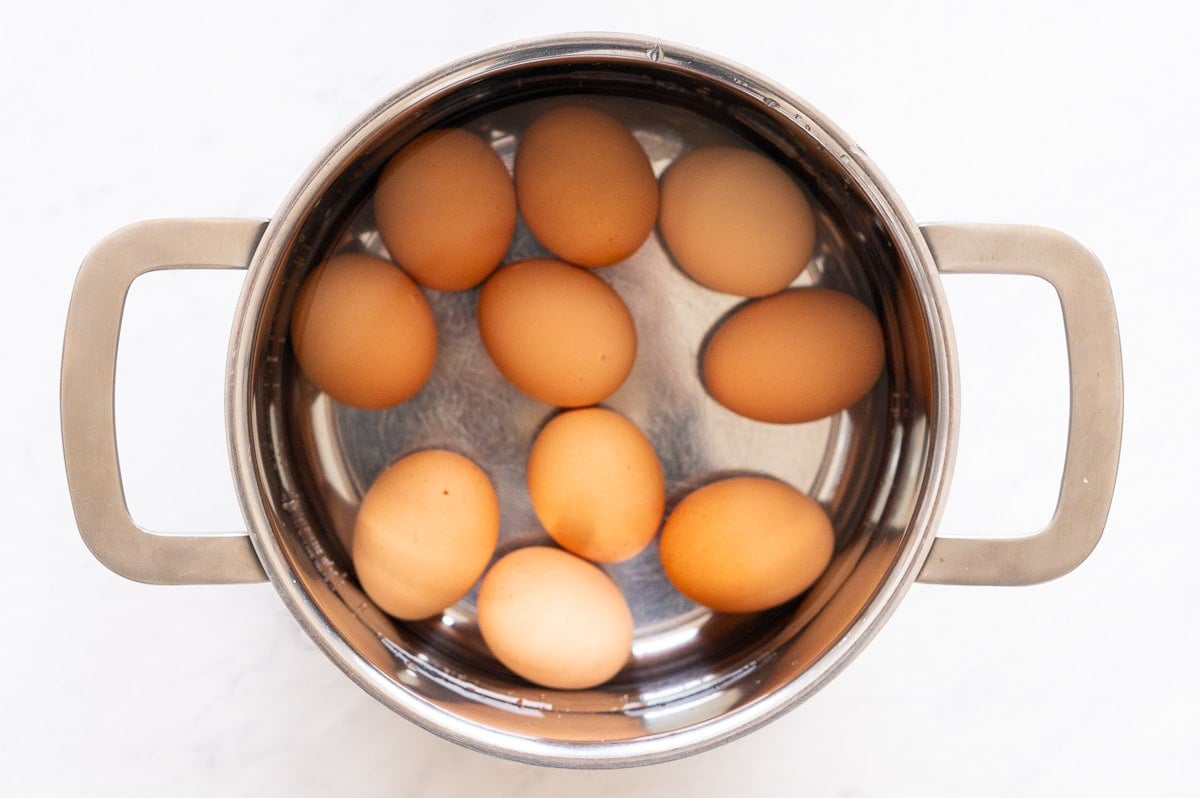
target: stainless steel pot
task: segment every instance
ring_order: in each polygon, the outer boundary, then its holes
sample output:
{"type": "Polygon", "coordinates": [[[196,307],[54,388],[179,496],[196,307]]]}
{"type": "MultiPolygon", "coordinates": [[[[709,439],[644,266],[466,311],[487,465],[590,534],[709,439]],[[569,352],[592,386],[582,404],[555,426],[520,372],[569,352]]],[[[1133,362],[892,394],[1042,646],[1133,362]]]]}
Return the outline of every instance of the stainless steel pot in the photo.
{"type": "MultiPolygon", "coordinates": [[[[132,225],[103,240],[82,264],[69,312],[63,356],[62,421],[67,473],[80,533],[97,558],[129,579],[166,584],[272,581],[302,626],[341,669],[378,700],[439,735],[473,748],[530,763],[608,768],[656,762],[708,748],[752,729],[804,700],[844,667],[873,637],[912,583],[1019,585],[1066,574],[1090,553],[1102,532],[1114,487],[1122,419],[1122,375],[1115,313],[1105,273],[1087,249],[1060,233],[1030,226],[915,225],[885,180],[845,135],[791,93],[739,67],[684,47],[631,37],[575,36],[503,47],[435,71],[367,112],[318,158],[270,222],[237,219],[153,221],[132,225]],[[631,662],[610,684],[587,691],[549,691],[530,686],[505,671],[487,652],[473,623],[473,593],[434,621],[400,625],[378,611],[356,586],[344,549],[358,499],[375,474],[405,451],[437,443],[468,452],[490,472],[506,509],[500,551],[542,539],[521,489],[525,446],[550,409],[497,383],[469,323],[474,293],[431,294],[443,346],[439,369],[422,395],[390,411],[357,411],[331,403],[299,375],[286,341],[291,304],[305,271],[337,248],[382,253],[371,219],[370,188],[387,156],[423,130],[450,123],[475,128],[510,162],[516,135],[534,112],[566,95],[586,95],[625,120],[660,170],[685,148],[710,141],[738,140],[779,158],[806,185],[818,208],[820,248],[802,282],[836,286],[873,305],[883,325],[889,357],[885,377],[866,399],[838,416],[804,425],[764,425],[732,417],[708,399],[694,375],[703,332],[735,302],[687,281],[653,238],[630,262],[603,271],[629,302],[642,338],[633,377],[609,403],[642,425],[661,453],[672,497],[712,471],[758,470],[784,477],[826,504],[839,531],[835,561],[815,587],[783,608],[750,616],[719,616],[687,602],[662,579],[653,550],[611,570],[635,611],[636,637],[631,662]],[[125,292],[140,273],[173,268],[248,268],[230,342],[227,393],[228,446],[249,533],[235,536],[160,536],[134,525],[125,506],[115,443],[112,399],[116,350],[125,292]],[[1032,274],[1052,282],[1061,300],[1070,364],[1071,408],[1066,462],[1058,507],[1049,526],[1034,536],[990,541],[934,537],[954,461],[959,396],[953,335],[938,275],[962,272],[1032,274]]],[[[538,243],[519,231],[510,257],[537,254],[538,243]]]]}

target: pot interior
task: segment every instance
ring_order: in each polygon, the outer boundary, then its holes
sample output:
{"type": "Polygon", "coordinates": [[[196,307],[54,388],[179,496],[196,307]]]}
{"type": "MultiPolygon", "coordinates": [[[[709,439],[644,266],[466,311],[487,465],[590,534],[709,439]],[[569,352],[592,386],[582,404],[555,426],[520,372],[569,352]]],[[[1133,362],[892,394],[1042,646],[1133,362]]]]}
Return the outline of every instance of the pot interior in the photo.
{"type": "MultiPolygon", "coordinates": [[[[290,571],[271,575],[291,601],[315,609],[323,624],[311,631],[340,665],[379,698],[427,727],[473,746],[519,758],[564,762],[666,757],[683,745],[703,745],[756,723],[808,694],[858,647],[906,585],[929,532],[920,523],[934,447],[933,333],[918,286],[925,269],[898,231],[902,211],[886,205],[838,137],[797,101],[774,95],[763,101],[761,87],[672,52],[582,54],[575,52],[481,62],[436,76],[376,108],[317,164],[272,226],[269,260],[255,267],[263,301],[249,318],[252,353],[247,385],[255,475],[271,529],[256,530],[258,545],[278,555],[290,571]],[[405,453],[436,446],[461,451],[488,472],[502,502],[502,530],[496,558],[519,546],[550,542],[536,520],[523,486],[526,455],[535,432],[557,410],[520,394],[498,374],[481,345],[473,316],[478,290],[448,293],[425,290],[439,324],[439,359],[431,380],[415,398],[381,412],[353,409],[327,398],[302,376],[288,344],[288,323],[298,287],[305,274],[333,252],[358,251],[388,257],[374,226],[371,192],[383,165],[403,144],[432,127],[462,126],[489,140],[510,169],[521,132],[543,109],[567,102],[586,102],[623,120],[646,150],[658,175],[680,154],[704,144],[729,143],[756,149],[783,164],[806,189],[819,218],[817,252],[795,285],[823,285],[853,294],[875,311],[885,332],[886,371],[866,399],[833,417],[798,425],[764,424],[737,416],[708,397],[698,377],[698,357],[708,330],[743,300],[698,286],[674,265],[655,232],[630,260],[593,272],[618,289],[634,317],[640,342],[634,369],[625,385],[605,403],[637,423],[655,445],[667,476],[668,509],[697,485],[731,473],[763,473],[785,480],[824,504],[838,537],[834,561],[815,586],[784,606],[751,615],[722,615],[697,606],[676,592],[661,572],[654,543],[631,561],[604,568],[622,588],[636,620],[633,653],[625,668],[604,686],[584,691],[555,691],[531,685],[510,673],[488,652],[475,625],[475,591],[431,621],[404,624],[381,613],[357,586],[348,554],[356,507],[375,476],[405,453]],[[634,740],[657,748],[621,748],[634,740]]],[[[548,254],[521,223],[505,261],[548,254]]]]}

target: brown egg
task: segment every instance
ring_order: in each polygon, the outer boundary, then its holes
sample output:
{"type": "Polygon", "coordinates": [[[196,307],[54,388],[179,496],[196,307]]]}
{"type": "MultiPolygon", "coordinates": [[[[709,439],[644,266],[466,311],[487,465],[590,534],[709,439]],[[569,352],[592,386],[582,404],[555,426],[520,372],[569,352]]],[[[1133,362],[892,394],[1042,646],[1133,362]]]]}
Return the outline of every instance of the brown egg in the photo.
{"type": "Polygon", "coordinates": [[[792,599],[813,584],[831,561],[834,539],[831,523],[821,506],[800,492],[779,481],[763,477],[737,477],[711,483],[687,495],[669,515],[658,544],[664,572],[678,590],[693,601],[721,612],[740,613],[764,610],[792,599]]]}
{"type": "Polygon", "coordinates": [[[363,498],[356,520],[352,544],[352,558],[357,576],[365,592],[384,612],[404,620],[417,620],[435,615],[464,597],[485,569],[493,553],[499,533],[499,506],[493,486],[485,473],[468,458],[453,452],[442,450],[423,450],[402,458],[379,476],[363,498]]]}
{"type": "Polygon", "coordinates": [[[510,174],[494,150],[485,141],[461,129],[430,130],[405,146],[388,162],[377,184],[374,200],[377,227],[391,256],[420,284],[441,291],[463,290],[477,285],[495,268],[507,250],[515,228],[516,214],[515,194],[510,174]]]}
{"type": "Polygon", "coordinates": [[[852,406],[868,392],[879,377],[884,363],[884,346],[880,325],[871,311],[854,297],[833,290],[813,288],[792,290],[745,304],[728,316],[712,334],[702,356],[703,381],[712,397],[730,410],[756,420],[777,423],[799,423],[823,417],[852,406]]]}
{"type": "Polygon", "coordinates": [[[548,546],[517,549],[503,557],[485,574],[478,596],[478,622],[482,637],[498,660],[514,672],[535,684],[558,689],[585,689],[605,682],[618,672],[630,656],[633,628],[632,615],[619,588],[601,569],[571,554],[548,546]]]}
{"type": "Polygon", "coordinates": [[[621,415],[605,408],[587,408],[563,413],[552,419],[535,439],[528,459],[527,478],[529,493],[536,515],[554,540],[570,552],[595,562],[612,563],[629,559],[642,550],[654,536],[662,519],[665,497],[663,472],[654,448],[637,426],[621,415]]]}
{"type": "Polygon", "coordinates": [[[437,348],[436,328],[430,307],[418,286],[392,263],[365,255],[345,254],[332,257],[309,274],[300,288],[291,320],[291,343],[302,371],[318,388],[344,404],[367,409],[386,408],[410,398],[422,388],[433,369],[437,348]]]}
{"type": "Polygon", "coordinates": [[[663,239],[680,268],[702,285],[723,292],[748,297],[765,296],[784,289],[804,270],[813,254],[816,233],[813,209],[801,189],[785,170],[765,156],[750,150],[723,145],[694,150],[675,161],[662,177],[659,226],[663,239]]]}
{"type": "Polygon", "coordinates": [[[636,351],[636,332],[630,313],[617,293],[606,282],[586,271],[554,260],[534,259],[511,264],[497,271],[482,287],[478,301],[477,316],[482,342],[497,367],[514,385],[530,397],[553,405],[576,407],[598,403],[615,391],[629,375],[636,351]]]}
{"type": "Polygon", "coordinates": [[[592,267],[607,266],[628,257],[640,247],[652,231],[658,210],[658,185],[647,156],[631,133],[616,119],[600,111],[583,106],[565,106],[548,111],[535,120],[521,137],[515,160],[515,180],[519,208],[526,223],[538,240],[556,255],[575,264],[592,267]]]}

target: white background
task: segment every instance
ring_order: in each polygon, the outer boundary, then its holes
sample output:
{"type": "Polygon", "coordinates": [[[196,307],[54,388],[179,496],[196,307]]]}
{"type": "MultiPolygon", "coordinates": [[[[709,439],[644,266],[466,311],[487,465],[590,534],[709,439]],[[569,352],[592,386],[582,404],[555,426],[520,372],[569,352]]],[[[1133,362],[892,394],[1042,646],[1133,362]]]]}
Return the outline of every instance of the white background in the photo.
{"type": "MultiPolygon", "coordinates": [[[[946,3],[694,3],[379,3],[259,4],[214,0],[202,3],[24,4],[0,20],[0,208],[5,280],[0,295],[4,579],[0,580],[0,771],[4,794],[23,795],[600,795],[1184,795],[1200,789],[1200,702],[1195,677],[1200,646],[1200,541],[1197,537],[1197,313],[1200,56],[1190,4],[946,3]],[[587,29],[631,31],[691,44],[736,60],[794,89],[842,127],[883,169],[918,220],[1024,222],[1058,227],[1086,243],[1107,266],[1117,302],[1125,357],[1126,421],[1120,481],[1104,540],[1077,572],[1044,586],[1006,589],[914,586],[887,627],[842,675],[788,716],[732,744],[676,763],[618,772],[558,771],[505,762],[459,748],[421,731],[359,691],[311,644],[269,586],[155,588],[122,580],[94,561],[77,536],[66,490],[58,428],[58,365],[65,312],[76,268],[92,244],[124,223],[157,216],[269,216],[315,154],[363,110],[415,77],[450,60],[516,38],[587,29]]],[[[1024,535],[1050,518],[1065,445],[1067,363],[1054,292],[1032,279],[947,278],[962,363],[963,427],[954,490],[941,530],[960,535],[1024,535]]],[[[131,292],[119,369],[118,423],[131,509],[142,524],[171,532],[241,527],[224,452],[222,389],[225,347],[240,274],[196,274],[146,277],[131,292]]]]}

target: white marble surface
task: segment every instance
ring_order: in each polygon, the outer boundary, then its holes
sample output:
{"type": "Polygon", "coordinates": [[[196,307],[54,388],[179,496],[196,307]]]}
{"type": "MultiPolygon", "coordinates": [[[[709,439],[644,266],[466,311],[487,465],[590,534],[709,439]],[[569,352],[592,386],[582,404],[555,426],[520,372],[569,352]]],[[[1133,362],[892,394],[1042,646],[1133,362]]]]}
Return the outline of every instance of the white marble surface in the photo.
{"type": "MultiPolygon", "coordinates": [[[[1183,3],[1093,4],[1010,2],[984,10],[971,3],[725,3],[704,11],[697,3],[371,3],[213,3],[48,3],[6,9],[0,27],[0,182],[5,284],[0,303],[4,374],[0,450],[7,568],[0,586],[6,642],[0,661],[0,792],[9,795],[626,795],[1184,795],[1200,788],[1197,663],[1200,546],[1191,499],[1197,494],[1197,201],[1200,55],[1191,8],[1183,3]],[[1028,222],[1059,227],[1088,244],[1109,268],[1121,321],[1127,376],[1126,433],[1120,484],[1105,537],[1088,563],[1061,581],[1025,589],[913,588],[886,629],[842,675],[801,708],[747,738],[683,761],[621,772],[558,771],[505,762],[467,751],[415,728],[358,690],[309,642],[269,586],[156,588],[123,581],[92,560],[76,534],[63,477],[57,417],[58,363],[65,310],[76,266],[93,243],[127,221],[162,216],[269,216],[308,162],[347,123],[385,93],[446,61],[509,39],[583,29],[628,30],[685,42],[731,57],[794,88],[856,139],[889,176],[917,219],[1028,222]]],[[[947,279],[963,361],[963,431],[955,487],[943,531],[997,536],[1029,531],[1050,516],[1063,449],[1067,366],[1053,294],[1031,280],[947,279]]],[[[132,511],[148,527],[180,531],[240,526],[223,450],[221,387],[225,339],[238,287],[236,274],[148,278],[131,296],[120,370],[119,423],[132,511]]]]}

